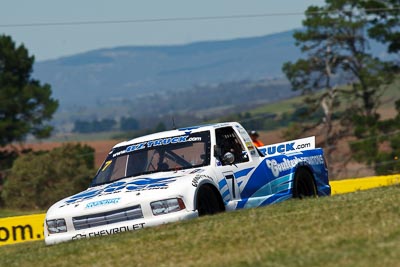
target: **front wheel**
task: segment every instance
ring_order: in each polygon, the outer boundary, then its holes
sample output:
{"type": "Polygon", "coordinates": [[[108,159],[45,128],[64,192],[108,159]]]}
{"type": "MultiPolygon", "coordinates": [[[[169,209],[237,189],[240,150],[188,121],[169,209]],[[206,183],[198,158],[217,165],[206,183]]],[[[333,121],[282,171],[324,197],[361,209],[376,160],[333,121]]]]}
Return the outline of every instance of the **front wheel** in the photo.
{"type": "Polygon", "coordinates": [[[308,169],[304,168],[299,168],[296,172],[293,187],[293,197],[301,199],[305,197],[315,197],[317,196],[317,192],[315,184],[313,175],[312,174],[308,169]]]}
{"type": "Polygon", "coordinates": [[[203,185],[199,190],[197,194],[197,208],[199,216],[210,215],[220,212],[224,211],[223,210],[216,194],[212,189],[211,187],[207,185],[203,185]]]}

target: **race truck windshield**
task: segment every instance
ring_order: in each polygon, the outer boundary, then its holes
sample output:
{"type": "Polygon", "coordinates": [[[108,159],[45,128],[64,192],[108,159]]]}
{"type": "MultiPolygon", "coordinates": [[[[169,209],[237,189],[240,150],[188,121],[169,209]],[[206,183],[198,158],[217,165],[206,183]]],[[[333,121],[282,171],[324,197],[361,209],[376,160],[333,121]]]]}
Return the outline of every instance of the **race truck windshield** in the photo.
{"type": "Polygon", "coordinates": [[[120,179],[158,172],[173,171],[210,165],[210,131],[203,132],[193,133],[186,135],[175,136],[146,141],[141,143],[133,144],[115,148],[111,151],[103,164],[98,171],[90,186],[96,186],[102,184],[113,182],[120,179]]]}

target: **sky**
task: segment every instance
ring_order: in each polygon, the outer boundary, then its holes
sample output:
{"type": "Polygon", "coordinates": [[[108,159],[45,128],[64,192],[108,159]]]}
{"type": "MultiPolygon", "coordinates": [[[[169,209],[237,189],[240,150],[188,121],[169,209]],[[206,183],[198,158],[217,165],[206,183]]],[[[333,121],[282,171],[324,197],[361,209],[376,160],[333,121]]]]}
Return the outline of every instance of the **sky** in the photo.
{"type": "Polygon", "coordinates": [[[224,40],[265,35],[293,29],[301,27],[301,23],[304,18],[302,14],[309,5],[323,5],[324,1],[320,0],[175,0],[107,0],[0,0],[0,34],[10,35],[17,44],[24,44],[37,61],[57,58],[101,48],[107,48],[121,46],[183,44],[201,41],[216,40],[224,40]],[[40,24],[88,22],[99,22],[120,21],[137,21],[128,23],[108,23],[65,25],[32,26],[32,24],[40,24]],[[226,18],[230,16],[253,15],[268,14],[264,16],[226,18]],[[149,21],[170,18],[191,18],[187,20],[179,20],[149,21]],[[225,17],[218,19],[195,19],[199,17],[225,17]]]}

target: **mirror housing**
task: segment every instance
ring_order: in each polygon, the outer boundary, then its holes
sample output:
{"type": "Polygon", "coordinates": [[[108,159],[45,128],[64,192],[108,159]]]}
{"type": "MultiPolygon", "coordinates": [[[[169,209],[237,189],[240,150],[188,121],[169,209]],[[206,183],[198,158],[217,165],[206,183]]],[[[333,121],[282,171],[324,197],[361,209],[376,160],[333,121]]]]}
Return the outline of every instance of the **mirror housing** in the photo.
{"type": "Polygon", "coordinates": [[[220,146],[216,145],[214,145],[214,153],[215,157],[219,158],[220,157],[222,156],[222,152],[220,146]]]}

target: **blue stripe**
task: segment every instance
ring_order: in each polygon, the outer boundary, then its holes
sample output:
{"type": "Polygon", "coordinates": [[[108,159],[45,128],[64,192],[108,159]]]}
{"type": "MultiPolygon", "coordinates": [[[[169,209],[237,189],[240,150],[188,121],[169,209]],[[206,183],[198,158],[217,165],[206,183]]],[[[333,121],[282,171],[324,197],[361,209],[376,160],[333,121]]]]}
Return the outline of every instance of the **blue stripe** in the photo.
{"type": "Polygon", "coordinates": [[[256,197],[249,199],[247,199],[247,202],[243,203],[237,203],[244,205],[241,207],[246,208],[258,207],[262,205],[266,205],[263,203],[270,202],[268,201],[271,197],[272,199],[272,195],[267,195],[269,196],[256,197]]]}
{"type": "Polygon", "coordinates": [[[282,177],[280,177],[270,182],[271,186],[271,187],[278,186],[281,184],[283,184],[288,182],[292,179],[291,178],[289,173],[288,175],[286,175],[282,177]]]}
{"type": "Polygon", "coordinates": [[[281,185],[277,187],[276,186],[276,190],[278,193],[282,193],[281,192],[289,190],[291,188],[291,184],[283,184],[285,185],[281,185]]]}
{"type": "Polygon", "coordinates": [[[222,180],[221,178],[221,180],[218,184],[219,188],[222,189],[226,184],[227,186],[227,183],[224,177],[222,180]]]}
{"type": "Polygon", "coordinates": [[[269,183],[263,186],[252,195],[251,198],[257,197],[261,197],[271,195],[272,191],[271,193],[271,188],[269,183]]]}
{"type": "Polygon", "coordinates": [[[226,190],[222,195],[223,200],[228,194],[229,196],[229,190],[226,190]]]}
{"type": "Polygon", "coordinates": [[[234,174],[235,178],[240,178],[238,177],[246,176],[250,171],[254,169],[254,167],[253,167],[239,171],[235,173],[234,174]]]}
{"type": "Polygon", "coordinates": [[[291,195],[286,193],[278,193],[280,194],[275,194],[273,195],[269,198],[264,201],[260,206],[268,205],[269,204],[276,203],[291,197],[291,195]]]}

